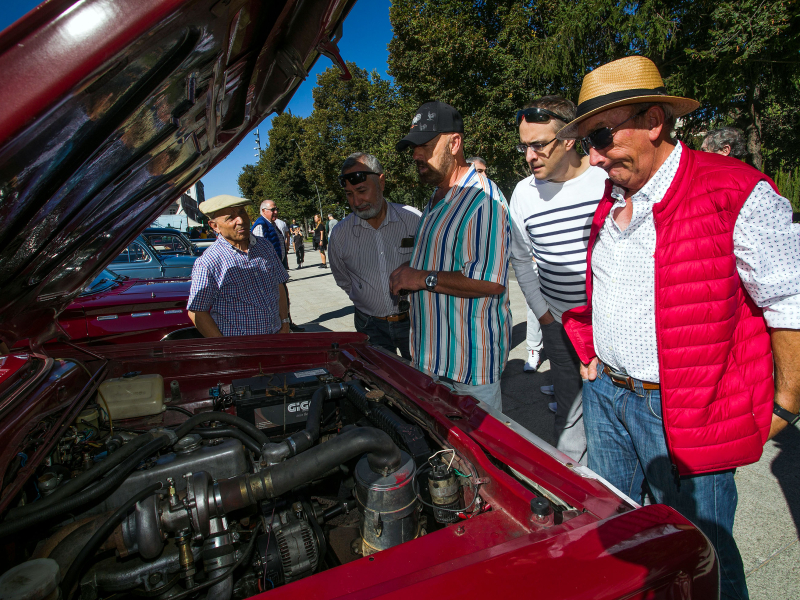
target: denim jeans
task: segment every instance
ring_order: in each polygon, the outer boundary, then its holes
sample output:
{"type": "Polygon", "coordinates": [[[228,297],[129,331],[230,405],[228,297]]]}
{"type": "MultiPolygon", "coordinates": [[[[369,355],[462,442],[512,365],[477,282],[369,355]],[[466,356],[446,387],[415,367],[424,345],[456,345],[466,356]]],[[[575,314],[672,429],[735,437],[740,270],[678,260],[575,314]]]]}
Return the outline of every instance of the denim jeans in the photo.
{"type": "Polygon", "coordinates": [[[544,349],[550,362],[556,411],[554,422],[554,437],[556,441],[556,448],[580,463],[586,465],[587,442],[584,430],[582,396],[582,379],[580,375],[580,362],[562,324],[556,320],[541,327],[544,349]]]}
{"type": "Polygon", "coordinates": [[[407,360],[411,360],[410,349],[410,318],[401,321],[391,322],[375,318],[355,309],[354,318],[354,324],[357,331],[368,335],[372,344],[382,347],[393,353],[399,350],[400,354],[407,360]]]}
{"type": "Polygon", "coordinates": [[[748,595],[742,561],[732,534],[736,507],[738,499],[733,470],[690,476],[679,477],[673,469],[666,442],[662,418],[660,391],[639,389],[635,392],[616,387],[599,365],[597,380],[584,382],[583,391],[584,420],[588,446],[588,466],[623,492],[640,503],[646,491],[656,502],[670,506],[694,523],[711,541],[719,558],[721,581],[721,597],[725,599],[747,600],[748,595]]]}

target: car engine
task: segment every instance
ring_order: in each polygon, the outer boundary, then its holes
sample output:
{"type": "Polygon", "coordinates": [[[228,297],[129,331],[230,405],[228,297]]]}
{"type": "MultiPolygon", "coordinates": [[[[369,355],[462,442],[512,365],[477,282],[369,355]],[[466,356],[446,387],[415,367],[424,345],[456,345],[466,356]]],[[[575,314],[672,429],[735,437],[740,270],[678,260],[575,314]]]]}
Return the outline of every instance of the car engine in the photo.
{"type": "Polygon", "coordinates": [[[470,461],[435,436],[416,417],[382,391],[348,372],[338,379],[323,369],[271,374],[223,382],[207,391],[214,410],[195,413],[181,406],[179,385],[155,381],[173,394],[167,401],[129,394],[138,372],[104,384],[38,469],[0,525],[0,541],[14,540],[15,566],[0,577],[0,587],[24,580],[14,598],[93,599],[117,597],[240,599],[275,588],[410,541],[491,508],[479,495],[480,484],[470,461]],[[184,420],[175,426],[137,427],[142,417],[169,413],[184,420]],[[121,401],[115,394],[114,386],[128,391],[121,401]]]}

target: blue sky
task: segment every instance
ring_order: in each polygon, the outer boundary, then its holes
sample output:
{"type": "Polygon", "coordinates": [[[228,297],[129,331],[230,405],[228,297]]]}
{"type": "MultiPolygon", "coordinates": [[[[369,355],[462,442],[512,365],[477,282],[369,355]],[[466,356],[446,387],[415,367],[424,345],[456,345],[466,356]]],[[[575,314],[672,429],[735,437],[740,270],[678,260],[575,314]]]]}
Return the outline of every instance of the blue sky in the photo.
{"type": "MultiPolygon", "coordinates": [[[[382,77],[386,77],[388,53],[387,46],[392,37],[389,13],[390,0],[359,0],[344,23],[343,36],[339,46],[342,57],[369,71],[376,70],[382,77]]],[[[202,178],[207,198],[223,193],[238,195],[237,179],[243,165],[255,162],[254,137],[251,133],[220,165],[202,178]]],[[[295,115],[308,116],[313,108],[312,92],[317,76],[331,65],[331,60],[321,56],[306,81],[301,84],[287,108],[295,115]]],[[[0,0],[0,29],[3,29],[37,6],[40,2],[33,0],[17,0],[13,2],[0,0]]],[[[258,126],[263,147],[267,140],[271,116],[258,126]]]]}

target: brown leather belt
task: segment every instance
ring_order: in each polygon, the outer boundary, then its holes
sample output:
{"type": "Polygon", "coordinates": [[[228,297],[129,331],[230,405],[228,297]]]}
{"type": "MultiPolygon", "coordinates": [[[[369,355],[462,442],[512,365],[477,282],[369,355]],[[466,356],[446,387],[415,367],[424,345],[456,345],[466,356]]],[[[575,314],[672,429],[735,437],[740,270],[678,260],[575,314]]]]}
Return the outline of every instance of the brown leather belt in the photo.
{"type": "Polygon", "coordinates": [[[402,321],[408,318],[408,312],[400,313],[383,317],[375,316],[373,318],[389,322],[395,322],[402,321]]]}
{"type": "Polygon", "coordinates": [[[660,390],[660,384],[633,379],[632,377],[618,373],[610,369],[607,365],[603,365],[604,372],[608,375],[615,386],[633,391],[635,391],[635,382],[638,380],[644,390],[660,390]]]}

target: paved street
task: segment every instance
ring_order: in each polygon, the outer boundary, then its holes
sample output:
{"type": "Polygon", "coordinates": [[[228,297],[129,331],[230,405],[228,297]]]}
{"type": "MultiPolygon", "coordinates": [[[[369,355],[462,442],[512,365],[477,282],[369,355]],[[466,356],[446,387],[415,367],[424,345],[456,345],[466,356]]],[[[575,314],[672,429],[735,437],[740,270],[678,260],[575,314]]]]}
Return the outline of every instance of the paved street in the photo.
{"type": "MultiPolygon", "coordinates": [[[[739,503],[734,534],[742,555],[752,600],[797,600],[800,596],[800,467],[800,430],[791,427],[766,445],[762,459],[758,463],[739,469],[736,475],[739,497],[739,503]]],[[[537,373],[524,373],[522,367],[526,354],[525,341],[526,319],[525,301],[515,280],[511,285],[511,305],[514,322],[511,353],[502,380],[503,401],[506,414],[548,442],[553,443],[553,415],[547,409],[548,398],[540,393],[539,386],[550,384],[549,362],[545,362],[537,373]]],[[[337,287],[329,269],[319,268],[321,256],[306,243],[306,267],[296,271],[294,255],[290,255],[291,279],[289,285],[292,315],[295,323],[306,327],[306,331],[354,331],[352,305],[344,292],[337,287]]]]}

